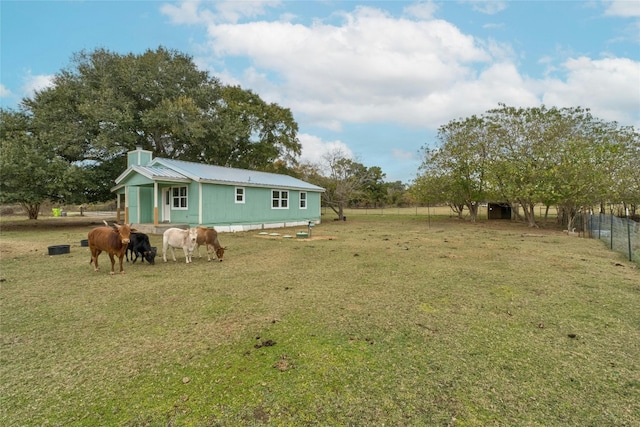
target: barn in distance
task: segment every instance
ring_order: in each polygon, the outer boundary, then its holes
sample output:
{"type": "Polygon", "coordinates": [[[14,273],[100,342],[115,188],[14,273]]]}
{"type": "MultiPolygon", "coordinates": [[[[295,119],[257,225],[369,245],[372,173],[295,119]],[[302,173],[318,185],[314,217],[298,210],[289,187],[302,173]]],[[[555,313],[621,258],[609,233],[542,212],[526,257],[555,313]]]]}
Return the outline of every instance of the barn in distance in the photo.
{"type": "Polygon", "coordinates": [[[145,232],[159,234],[168,227],[192,227],[198,225],[213,227],[222,232],[228,232],[307,225],[311,222],[318,224],[321,219],[321,194],[324,189],[291,176],[153,157],[151,152],[138,147],[128,153],[128,167],[115,181],[116,185],[111,190],[117,194],[118,220],[136,224],[136,228],[145,232]]]}

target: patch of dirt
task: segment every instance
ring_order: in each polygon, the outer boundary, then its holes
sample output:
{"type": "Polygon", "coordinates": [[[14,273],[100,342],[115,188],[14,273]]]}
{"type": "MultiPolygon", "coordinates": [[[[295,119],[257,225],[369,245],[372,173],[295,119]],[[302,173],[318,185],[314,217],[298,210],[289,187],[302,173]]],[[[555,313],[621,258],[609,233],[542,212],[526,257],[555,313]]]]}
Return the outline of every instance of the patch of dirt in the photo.
{"type": "Polygon", "coordinates": [[[292,362],[291,362],[285,354],[282,354],[280,358],[273,366],[275,368],[282,372],[284,372],[292,368],[293,366],[292,362]]]}

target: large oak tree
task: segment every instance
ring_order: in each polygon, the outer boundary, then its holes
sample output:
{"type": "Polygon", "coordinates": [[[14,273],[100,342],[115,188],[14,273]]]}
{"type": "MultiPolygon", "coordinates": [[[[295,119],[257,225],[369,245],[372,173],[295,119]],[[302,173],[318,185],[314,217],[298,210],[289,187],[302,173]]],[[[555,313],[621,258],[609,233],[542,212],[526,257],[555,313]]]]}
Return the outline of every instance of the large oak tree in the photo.
{"type": "Polygon", "coordinates": [[[188,55],[161,47],[143,53],[122,55],[103,49],[75,54],[69,67],[54,76],[53,85],[22,101],[20,109],[30,116],[33,135],[40,141],[46,141],[57,157],[67,162],[72,171],[77,172],[75,183],[89,202],[109,200],[112,196],[109,190],[118,174],[126,167],[124,154],[138,146],[153,152],[155,156],[233,167],[268,170],[277,162],[294,164],[302,149],[297,137],[298,128],[290,110],[264,101],[254,92],[235,86],[225,86],[206,72],[199,70],[188,55]]]}

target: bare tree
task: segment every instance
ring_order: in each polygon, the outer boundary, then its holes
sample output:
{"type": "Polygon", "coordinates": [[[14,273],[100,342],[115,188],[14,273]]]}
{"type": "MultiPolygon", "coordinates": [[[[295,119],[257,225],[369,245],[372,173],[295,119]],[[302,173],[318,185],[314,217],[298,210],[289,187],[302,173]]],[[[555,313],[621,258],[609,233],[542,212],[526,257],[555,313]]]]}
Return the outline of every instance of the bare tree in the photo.
{"type": "Polygon", "coordinates": [[[340,149],[336,149],[327,153],[323,156],[320,168],[322,175],[320,184],[327,190],[323,193],[323,203],[334,211],[338,216],[339,221],[344,219],[344,209],[349,205],[350,201],[355,199],[361,195],[363,191],[372,179],[372,175],[367,167],[351,159],[340,149]]]}

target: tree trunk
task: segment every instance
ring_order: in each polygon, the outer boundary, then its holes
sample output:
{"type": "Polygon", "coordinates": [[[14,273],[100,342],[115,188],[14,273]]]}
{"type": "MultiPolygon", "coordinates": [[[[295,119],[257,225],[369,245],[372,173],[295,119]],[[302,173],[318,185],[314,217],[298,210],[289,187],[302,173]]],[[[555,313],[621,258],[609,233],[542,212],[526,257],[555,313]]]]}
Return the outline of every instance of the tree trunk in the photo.
{"type": "Polygon", "coordinates": [[[342,204],[338,204],[338,206],[337,207],[332,205],[330,207],[338,216],[338,220],[342,221],[344,218],[344,207],[342,204]]]}
{"type": "Polygon", "coordinates": [[[34,220],[38,219],[38,216],[40,207],[40,203],[26,203],[21,203],[21,205],[27,213],[29,219],[34,219],[34,220]]]}
{"type": "Polygon", "coordinates": [[[527,203],[521,202],[522,207],[524,212],[525,218],[528,223],[529,227],[535,228],[539,228],[535,221],[535,205],[532,203],[527,203]]]}
{"type": "Polygon", "coordinates": [[[469,209],[470,215],[470,219],[472,223],[475,223],[477,219],[478,208],[478,204],[473,202],[469,202],[471,203],[466,203],[467,208],[469,209]]]}
{"type": "Polygon", "coordinates": [[[543,219],[543,226],[546,226],[548,217],[549,209],[550,209],[550,205],[546,204],[545,207],[545,211],[543,219]]]}
{"type": "Polygon", "coordinates": [[[462,219],[464,217],[462,217],[464,209],[464,204],[450,203],[449,205],[452,211],[456,213],[458,219],[462,219]]]}

